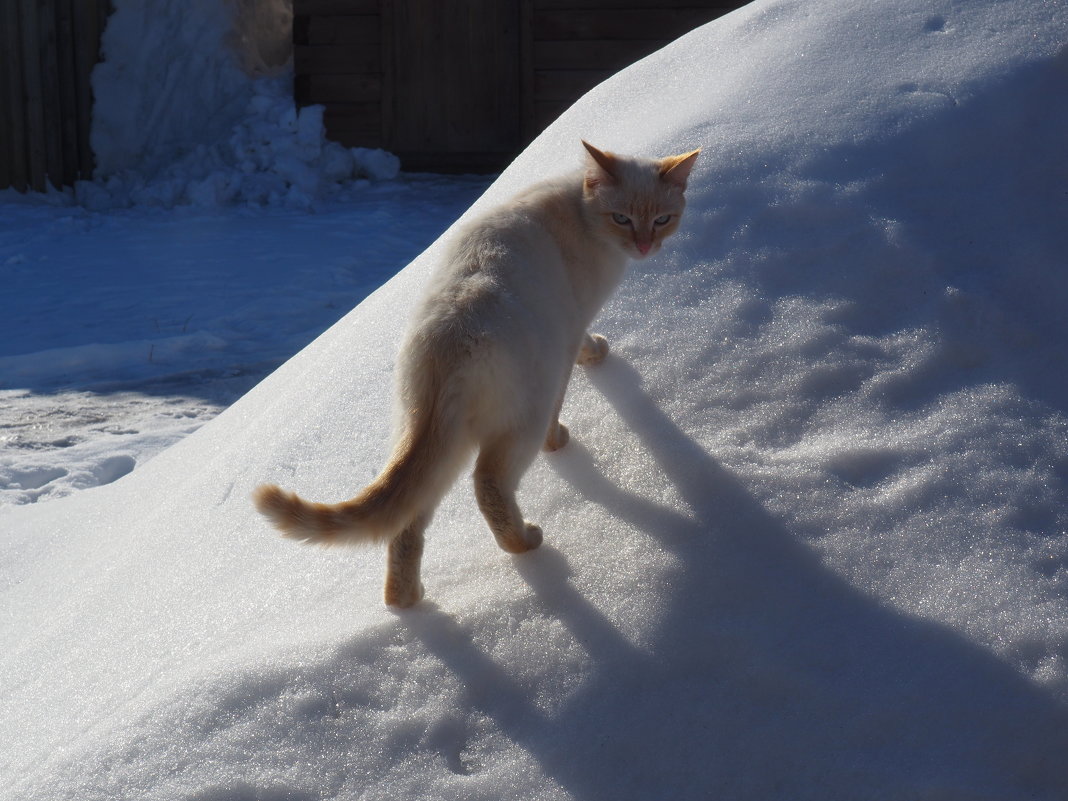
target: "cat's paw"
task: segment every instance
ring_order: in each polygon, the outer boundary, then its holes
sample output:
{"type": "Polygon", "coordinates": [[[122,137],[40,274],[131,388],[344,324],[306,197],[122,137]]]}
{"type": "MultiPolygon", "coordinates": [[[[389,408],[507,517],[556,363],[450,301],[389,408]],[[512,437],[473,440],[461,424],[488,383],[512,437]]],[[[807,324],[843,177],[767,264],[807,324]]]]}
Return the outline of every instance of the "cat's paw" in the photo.
{"type": "Polygon", "coordinates": [[[539,547],[543,541],[543,533],[540,527],[532,523],[525,523],[525,537],[528,546],[527,550],[533,550],[539,547]]]}
{"type": "Polygon", "coordinates": [[[525,523],[522,531],[510,531],[507,537],[498,536],[497,541],[502,550],[515,555],[524,553],[537,548],[541,545],[543,537],[540,527],[531,523],[525,523]]]}
{"type": "Polygon", "coordinates": [[[412,607],[423,599],[425,595],[425,589],[421,581],[415,587],[409,586],[400,587],[387,584],[384,595],[385,604],[390,607],[396,609],[403,609],[412,607]]]}
{"type": "Polygon", "coordinates": [[[598,334],[587,334],[579,353],[577,363],[583,366],[589,366],[598,364],[604,360],[608,353],[609,347],[606,339],[602,336],[598,334]]]}
{"type": "Polygon", "coordinates": [[[570,437],[568,428],[564,425],[560,423],[556,423],[550,430],[545,440],[543,447],[545,451],[552,452],[563,448],[568,442],[570,437]]]}

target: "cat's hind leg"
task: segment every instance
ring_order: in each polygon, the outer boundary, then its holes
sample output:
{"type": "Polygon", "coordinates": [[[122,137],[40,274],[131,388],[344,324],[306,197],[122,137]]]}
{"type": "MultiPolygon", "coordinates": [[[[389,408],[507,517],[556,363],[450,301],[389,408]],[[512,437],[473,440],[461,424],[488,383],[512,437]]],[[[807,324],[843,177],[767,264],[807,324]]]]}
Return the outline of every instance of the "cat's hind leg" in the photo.
{"type": "Polygon", "coordinates": [[[385,603],[391,607],[405,608],[410,607],[422,599],[424,592],[420,577],[421,560],[424,546],[424,532],[429,522],[430,515],[419,515],[396,537],[389,543],[384,594],[385,603]]]}
{"type": "Polygon", "coordinates": [[[589,366],[602,362],[608,353],[609,347],[606,339],[602,335],[586,333],[577,358],[577,363],[584,366],[589,366]]]}
{"type": "Polygon", "coordinates": [[[536,442],[533,449],[519,436],[502,436],[482,445],[476,463],[474,474],[474,485],[477,502],[499,546],[508,553],[522,553],[538,547],[542,541],[542,531],[536,526],[524,521],[515,499],[515,493],[521,476],[536,453],[536,442]]]}

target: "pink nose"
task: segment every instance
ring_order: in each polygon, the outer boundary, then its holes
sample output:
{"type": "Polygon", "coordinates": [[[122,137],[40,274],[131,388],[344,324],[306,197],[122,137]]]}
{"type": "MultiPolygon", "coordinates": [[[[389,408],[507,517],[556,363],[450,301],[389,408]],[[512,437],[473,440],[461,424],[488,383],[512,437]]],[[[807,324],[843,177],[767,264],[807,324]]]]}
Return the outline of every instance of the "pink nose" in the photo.
{"type": "Polygon", "coordinates": [[[642,255],[646,255],[649,251],[651,247],[651,243],[647,242],[636,242],[636,246],[639,251],[642,255]]]}

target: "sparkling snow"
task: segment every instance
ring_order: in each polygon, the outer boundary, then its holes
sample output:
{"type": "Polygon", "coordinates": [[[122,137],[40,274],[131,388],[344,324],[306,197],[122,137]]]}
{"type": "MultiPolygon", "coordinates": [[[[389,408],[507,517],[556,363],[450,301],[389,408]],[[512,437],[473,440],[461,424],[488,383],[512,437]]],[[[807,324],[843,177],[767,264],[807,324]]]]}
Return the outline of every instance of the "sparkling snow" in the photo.
{"type": "MultiPolygon", "coordinates": [[[[1068,793],[1068,380],[1064,375],[1068,186],[1063,143],[1068,124],[1068,13],[1061,2],[758,0],[638,63],[588,94],[530,146],[474,206],[482,209],[547,173],[578,163],[580,136],[610,150],[655,154],[704,147],[683,229],[657,260],[636,267],[597,325],[614,347],[603,366],[577,372],[565,411],[572,443],[535,463],[520,491],[524,510],[547,534],[541,550],[513,558],[495,548],[464,481],[447,497],[431,526],[424,569],[429,601],[401,615],[381,607],[381,553],[300,548],[270,531],[247,500],[256,483],[274,480],[320,501],[350,497],[386,458],[391,365],[406,316],[441,250],[441,240],[222,413],[143,464],[113,463],[122,479],[57,498],[0,506],[1,797],[5,799],[691,799],[1064,799],[1068,793]]],[[[118,345],[168,342],[172,371],[258,363],[257,348],[239,336],[246,302],[253,331],[268,329],[267,363],[316,326],[300,309],[357,295],[354,244],[374,201],[352,186],[311,213],[277,198],[258,211],[233,198],[214,211],[187,199],[168,212],[141,202],[125,213],[4,204],[26,221],[8,228],[17,247],[0,258],[3,273],[54,298],[53,318],[70,302],[37,259],[59,226],[82,226],[86,251],[101,269],[131,270],[122,248],[156,254],[152,293],[118,280],[116,293],[168,308],[166,281],[187,276],[227,360],[205,339],[185,346],[182,312],[163,314],[160,333],[119,327],[100,352],[76,352],[89,340],[41,323],[6,334],[4,358],[28,377],[4,390],[26,401],[58,379],[61,352],[86,405],[101,402],[87,382],[130,368],[134,384],[158,377],[118,345]],[[193,218],[213,232],[203,246],[152,247],[193,218]],[[278,262],[337,285],[311,295],[278,262]],[[234,279],[197,282],[199,252],[234,279]],[[41,344],[13,351],[6,341],[26,334],[41,344]]],[[[96,436],[101,458],[128,453],[96,436]]],[[[12,304],[16,313],[33,305],[23,289],[12,304]]]]}

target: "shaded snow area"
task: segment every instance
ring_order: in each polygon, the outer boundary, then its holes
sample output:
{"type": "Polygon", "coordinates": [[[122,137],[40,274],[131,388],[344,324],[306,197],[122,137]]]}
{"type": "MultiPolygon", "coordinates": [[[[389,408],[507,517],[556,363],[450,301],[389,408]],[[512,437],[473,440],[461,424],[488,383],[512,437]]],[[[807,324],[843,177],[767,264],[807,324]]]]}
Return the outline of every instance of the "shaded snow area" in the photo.
{"type": "Polygon", "coordinates": [[[388,182],[355,181],[335,188],[332,201],[320,201],[315,212],[277,207],[180,208],[172,211],[143,206],[97,213],[50,196],[39,202],[0,196],[0,269],[6,289],[0,300],[0,505],[50,499],[114,480],[210,419],[312,340],[432,242],[487,187],[487,178],[405,175],[388,182]]]}
{"type": "MultiPolygon", "coordinates": [[[[448,495],[430,527],[424,569],[428,601],[400,615],[381,607],[382,553],[305,548],[278,537],[247,500],[254,485],[272,480],[319,501],[347,498],[374,476],[387,454],[391,372],[403,325],[450,232],[216,418],[115,482],[50,501],[0,507],[0,776],[0,799],[575,799],[1061,801],[1068,796],[1068,388],[1064,368],[1068,186],[1063,137],[1068,126],[1068,11],[1057,1],[759,0],[688,35],[591,91],[538,138],[472,207],[475,214],[543,176],[578,164],[580,136],[603,148],[652,155],[703,147],[681,231],[655,260],[636,266],[597,324],[614,348],[602,366],[577,371],[563,415],[573,438],[564,450],[538,459],[519,490],[524,511],[547,535],[541,550],[513,558],[495,548],[464,480],[448,495]]],[[[244,304],[269,304],[253,325],[311,330],[286,283],[249,298],[219,282],[196,294],[219,321],[217,339],[237,344],[244,304]]],[[[274,269],[273,247],[238,245],[247,226],[298,227],[310,218],[277,204],[247,219],[234,208],[211,219],[219,269],[274,269]]],[[[121,238],[178,225],[184,213],[137,206],[135,227],[74,213],[89,253],[118,255],[121,238]]],[[[331,263],[343,278],[357,254],[338,255],[335,228],[314,226],[295,238],[304,259],[331,263]]],[[[157,313],[165,333],[127,332],[112,342],[183,342],[185,314],[157,313]]],[[[36,351],[71,350],[92,339],[62,336],[61,310],[36,351]]],[[[197,255],[184,245],[170,273],[197,275],[197,255]]]]}

